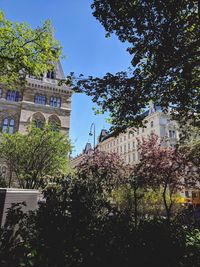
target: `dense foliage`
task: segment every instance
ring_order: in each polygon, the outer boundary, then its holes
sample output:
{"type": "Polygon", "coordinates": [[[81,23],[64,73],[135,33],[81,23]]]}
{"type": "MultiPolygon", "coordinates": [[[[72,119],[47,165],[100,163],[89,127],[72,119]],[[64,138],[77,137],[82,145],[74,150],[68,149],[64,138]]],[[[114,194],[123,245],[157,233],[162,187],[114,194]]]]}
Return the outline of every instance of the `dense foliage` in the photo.
{"type": "Polygon", "coordinates": [[[131,170],[131,168],[125,164],[122,160],[120,156],[115,153],[109,153],[101,151],[96,150],[92,155],[85,155],[84,159],[83,159],[77,167],[77,174],[82,177],[86,177],[86,179],[91,179],[94,181],[101,182],[102,186],[103,187],[105,191],[109,191],[109,194],[114,188],[118,188],[120,185],[125,184],[128,182],[128,178],[130,174],[131,170]]]}
{"type": "Polygon", "coordinates": [[[143,221],[135,228],[131,216],[118,211],[107,202],[103,196],[103,191],[99,191],[100,184],[96,181],[94,182],[90,179],[85,182],[85,179],[68,177],[63,180],[59,180],[44,191],[44,195],[46,202],[41,204],[36,212],[32,212],[28,215],[23,215],[20,211],[18,206],[10,210],[7,222],[4,228],[1,229],[0,254],[0,263],[2,267],[20,267],[25,266],[42,267],[97,266],[101,267],[114,266],[119,267],[124,266],[128,267],[133,266],[141,267],[152,266],[175,267],[180,266],[198,266],[199,260],[199,231],[196,227],[182,225],[178,222],[173,221],[169,224],[162,220],[156,220],[143,221]],[[15,228],[17,222],[20,227],[15,228]]]}
{"type": "Polygon", "coordinates": [[[2,11],[0,11],[0,82],[6,83],[11,85],[20,83],[24,83],[27,75],[34,75],[41,78],[41,74],[55,67],[55,64],[59,59],[61,52],[61,48],[58,42],[54,38],[53,28],[52,27],[50,21],[46,21],[42,26],[32,29],[28,24],[24,23],[15,23],[10,21],[6,19],[2,11]]]}
{"type": "Polygon", "coordinates": [[[116,34],[120,41],[127,43],[128,51],[132,57],[131,66],[129,71],[123,71],[116,74],[107,73],[103,78],[95,78],[91,77],[84,79],[78,81],[77,86],[83,91],[92,96],[94,101],[98,103],[103,111],[109,110],[114,128],[123,129],[129,126],[140,124],[142,119],[140,115],[142,111],[148,104],[151,99],[155,104],[160,105],[164,111],[172,104],[178,112],[178,118],[184,122],[186,118],[193,118],[192,123],[199,117],[193,113],[199,113],[200,87],[199,73],[200,67],[200,20],[199,1],[183,0],[168,0],[158,1],[140,0],[136,1],[132,0],[123,0],[119,1],[105,0],[94,0],[92,6],[94,16],[104,27],[108,36],[113,33],[116,34]]]}
{"type": "Polygon", "coordinates": [[[194,188],[198,186],[199,176],[199,171],[196,164],[188,159],[185,154],[181,153],[177,148],[163,146],[162,142],[157,135],[151,134],[150,138],[142,138],[142,140],[138,140],[138,149],[141,158],[139,163],[136,166],[134,170],[135,174],[143,187],[157,189],[157,190],[161,189],[163,197],[163,201],[166,211],[167,218],[169,219],[171,214],[171,210],[176,199],[176,194],[185,190],[185,188],[190,189],[194,188]]]}
{"type": "MultiPolygon", "coordinates": [[[[17,132],[12,135],[8,133],[3,133],[0,142],[0,154],[1,158],[7,165],[10,169],[10,173],[13,173],[19,184],[20,188],[28,188],[30,189],[43,187],[47,184],[50,177],[54,177],[56,175],[65,173],[69,164],[67,164],[69,154],[71,150],[71,146],[69,141],[67,137],[58,131],[53,131],[51,125],[44,125],[42,129],[37,128],[33,125],[30,125],[28,129],[26,134],[24,134],[17,132]]],[[[11,175],[9,179],[12,179],[11,175]]],[[[11,184],[11,181],[8,182],[11,184]]]]}

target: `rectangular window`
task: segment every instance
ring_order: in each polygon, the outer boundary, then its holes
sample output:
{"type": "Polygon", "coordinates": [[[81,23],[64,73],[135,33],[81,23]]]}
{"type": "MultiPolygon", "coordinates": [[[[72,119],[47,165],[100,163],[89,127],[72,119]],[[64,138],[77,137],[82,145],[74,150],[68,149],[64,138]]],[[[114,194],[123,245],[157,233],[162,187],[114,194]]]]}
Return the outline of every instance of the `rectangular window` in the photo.
{"type": "Polygon", "coordinates": [[[172,138],[176,138],[176,131],[174,130],[169,130],[169,137],[172,138]]]}
{"type": "Polygon", "coordinates": [[[185,191],[185,197],[188,198],[189,198],[189,191],[185,191]]]}
{"type": "Polygon", "coordinates": [[[126,152],[126,145],[124,145],[124,152],[126,152]]]}
{"type": "Polygon", "coordinates": [[[135,142],[133,140],[132,145],[133,150],[135,147],[135,142]]]}

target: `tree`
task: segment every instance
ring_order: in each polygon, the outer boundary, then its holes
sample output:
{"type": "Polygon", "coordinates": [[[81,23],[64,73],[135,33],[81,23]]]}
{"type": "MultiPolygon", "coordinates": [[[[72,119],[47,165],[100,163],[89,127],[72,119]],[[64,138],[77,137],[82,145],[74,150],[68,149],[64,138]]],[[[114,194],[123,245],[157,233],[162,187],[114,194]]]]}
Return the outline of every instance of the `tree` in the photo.
{"type": "Polygon", "coordinates": [[[57,131],[52,131],[51,126],[46,125],[41,129],[34,127],[36,126],[31,125],[28,129],[26,136],[18,132],[13,134],[4,133],[1,138],[0,143],[0,152],[2,160],[6,162],[8,166],[12,166],[12,170],[18,181],[21,188],[27,188],[32,189],[37,188],[44,187],[48,181],[48,178],[52,177],[56,175],[65,173],[67,169],[67,162],[71,147],[70,143],[67,137],[57,131]]]}
{"type": "Polygon", "coordinates": [[[139,1],[127,0],[116,1],[108,0],[94,0],[92,6],[94,16],[104,27],[107,33],[107,38],[112,33],[116,34],[120,41],[126,42],[128,46],[127,50],[132,57],[131,66],[129,71],[122,71],[116,74],[107,73],[103,78],[91,78],[78,80],[76,86],[82,91],[93,97],[93,101],[97,103],[103,111],[110,110],[111,119],[115,129],[123,129],[129,126],[140,125],[142,120],[141,112],[148,105],[149,101],[153,100],[155,104],[160,105],[164,111],[172,104],[177,112],[172,113],[175,117],[185,122],[185,118],[193,118],[192,123],[198,120],[197,112],[199,115],[200,85],[199,75],[200,65],[200,53],[199,49],[200,41],[200,6],[199,1],[179,0],[150,1],[146,0],[137,0],[139,1]]]}
{"type": "Polygon", "coordinates": [[[134,170],[138,177],[143,181],[143,185],[146,185],[148,187],[162,190],[163,201],[166,212],[167,219],[170,220],[171,216],[172,207],[176,200],[175,194],[182,191],[186,188],[194,188],[197,184],[198,177],[198,173],[197,169],[192,162],[188,161],[185,155],[176,149],[171,147],[164,147],[156,134],[152,134],[148,139],[142,138],[142,141],[138,140],[139,145],[138,146],[141,159],[134,170]]]}
{"type": "Polygon", "coordinates": [[[40,266],[47,267],[82,267],[93,266],[97,267],[124,266],[130,267],[134,266],[147,267],[145,266],[181,267],[198,266],[199,262],[199,230],[174,222],[167,224],[165,220],[150,220],[141,222],[138,228],[135,229],[131,218],[113,210],[105,200],[103,195],[99,199],[98,185],[90,179],[78,177],[66,177],[63,179],[58,179],[54,185],[50,185],[43,191],[46,201],[41,203],[36,211],[24,215],[20,210],[18,205],[10,209],[8,215],[5,226],[0,230],[0,265],[4,267],[17,266],[36,267],[40,266]],[[16,230],[16,224],[19,226],[16,230]],[[110,209],[113,211],[111,215],[110,209]]]}
{"type": "Polygon", "coordinates": [[[130,173],[130,169],[128,167],[118,155],[114,153],[108,153],[101,151],[96,150],[93,154],[89,155],[86,155],[77,168],[77,172],[79,176],[83,177],[87,177],[87,179],[90,179],[100,185],[101,185],[101,188],[107,192],[111,193],[111,192],[114,188],[118,188],[120,185],[125,184],[128,182],[128,177],[130,173]]]}
{"type": "Polygon", "coordinates": [[[46,21],[42,26],[32,29],[28,24],[24,23],[15,23],[7,20],[4,15],[2,11],[0,11],[0,78],[0,82],[11,85],[16,84],[21,84],[25,83],[25,79],[27,75],[34,75],[40,77],[45,72],[55,67],[55,63],[58,61],[61,54],[61,47],[57,41],[54,38],[53,28],[52,27],[50,21],[46,21]]]}
{"type": "Polygon", "coordinates": [[[199,140],[200,133],[200,129],[196,127],[191,127],[193,128],[189,128],[185,135],[185,137],[181,144],[180,148],[179,148],[182,153],[184,153],[189,161],[193,162],[194,165],[198,168],[200,168],[200,138],[199,140]]]}

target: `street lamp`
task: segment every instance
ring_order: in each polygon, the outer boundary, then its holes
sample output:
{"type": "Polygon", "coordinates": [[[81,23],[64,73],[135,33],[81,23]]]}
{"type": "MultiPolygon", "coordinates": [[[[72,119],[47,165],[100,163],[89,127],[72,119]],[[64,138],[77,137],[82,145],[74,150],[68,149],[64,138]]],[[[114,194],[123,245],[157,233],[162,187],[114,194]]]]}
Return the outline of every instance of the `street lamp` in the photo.
{"type": "Polygon", "coordinates": [[[89,135],[94,137],[94,145],[93,143],[94,147],[94,152],[95,150],[95,125],[93,122],[90,127],[90,131],[89,135]],[[93,134],[92,131],[92,127],[93,129],[93,134]]]}

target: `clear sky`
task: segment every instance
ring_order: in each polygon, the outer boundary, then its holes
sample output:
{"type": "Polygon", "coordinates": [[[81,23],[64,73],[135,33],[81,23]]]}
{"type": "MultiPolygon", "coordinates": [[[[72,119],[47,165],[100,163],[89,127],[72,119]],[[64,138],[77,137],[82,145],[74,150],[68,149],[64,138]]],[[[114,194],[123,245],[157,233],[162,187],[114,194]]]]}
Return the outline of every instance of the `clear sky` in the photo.
{"type": "MultiPolygon", "coordinates": [[[[55,36],[60,42],[63,47],[63,53],[65,57],[62,61],[63,68],[66,75],[70,72],[75,72],[78,76],[81,72],[85,75],[103,76],[106,72],[116,73],[118,71],[127,69],[130,62],[130,57],[126,51],[126,45],[122,43],[114,36],[110,38],[105,38],[105,30],[100,24],[92,15],[92,11],[90,7],[92,0],[4,0],[0,0],[0,7],[5,13],[7,19],[19,22],[27,22],[33,27],[37,26],[47,19],[50,19],[55,29],[55,36]]],[[[93,138],[88,135],[91,123],[95,122],[96,128],[96,135],[98,135],[103,127],[109,128],[105,120],[106,115],[95,115],[92,109],[95,105],[86,95],[74,94],[72,98],[72,108],[70,130],[70,137],[74,146],[73,156],[79,154],[84,147],[87,141],[93,142],[93,138]]]]}

